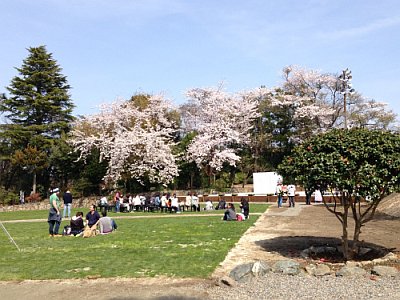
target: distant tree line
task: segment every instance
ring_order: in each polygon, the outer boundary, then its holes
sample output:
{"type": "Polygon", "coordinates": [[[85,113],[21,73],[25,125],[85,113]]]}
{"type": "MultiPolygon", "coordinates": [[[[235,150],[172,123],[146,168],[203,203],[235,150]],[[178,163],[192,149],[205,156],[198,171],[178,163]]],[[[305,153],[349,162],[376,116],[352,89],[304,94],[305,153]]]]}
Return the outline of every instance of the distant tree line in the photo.
{"type": "Polygon", "coordinates": [[[211,88],[197,88],[186,91],[186,103],[176,107],[161,95],[137,94],[126,100],[103,105],[97,114],[79,117],[73,117],[74,104],[69,93],[70,87],[57,62],[44,46],[28,48],[29,54],[6,90],[0,99],[0,111],[3,120],[0,126],[0,203],[15,201],[20,190],[30,197],[46,197],[49,189],[55,186],[71,190],[78,195],[105,194],[117,188],[125,192],[137,192],[164,189],[195,189],[229,191],[234,184],[245,184],[251,181],[252,172],[277,170],[278,165],[290,154],[293,148],[309,138],[320,135],[333,129],[343,128],[345,119],[349,127],[388,131],[396,130],[395,125],[396,116],[385,104],[363,97],[358,91],[347,95],[338,74],[328,74],[293,66],[283,69],[281,86],[273,88],[262,87],[235,93],[227,93],[223,85],[211,88]],[[344,111],[345,96],[349,104],[344,111]]]}

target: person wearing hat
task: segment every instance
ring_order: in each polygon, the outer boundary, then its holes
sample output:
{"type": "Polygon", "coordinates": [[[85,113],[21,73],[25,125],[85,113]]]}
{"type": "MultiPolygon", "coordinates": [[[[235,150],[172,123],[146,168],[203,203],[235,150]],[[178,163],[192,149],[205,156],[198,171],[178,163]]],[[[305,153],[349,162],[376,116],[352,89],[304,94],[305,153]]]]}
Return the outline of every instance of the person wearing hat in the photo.
{"type": "Polygon", "coordinates": [[[49,230],[49,234],[51,237],[56,236],[62,236],[58,233],[61,221],[60,208],[61,204],[58,196],[59,194],[59,190],[60,189],[56,188],[52,190],[52,193],[49,200],[50,204],[49,217],[48,215],[49,230]]]}

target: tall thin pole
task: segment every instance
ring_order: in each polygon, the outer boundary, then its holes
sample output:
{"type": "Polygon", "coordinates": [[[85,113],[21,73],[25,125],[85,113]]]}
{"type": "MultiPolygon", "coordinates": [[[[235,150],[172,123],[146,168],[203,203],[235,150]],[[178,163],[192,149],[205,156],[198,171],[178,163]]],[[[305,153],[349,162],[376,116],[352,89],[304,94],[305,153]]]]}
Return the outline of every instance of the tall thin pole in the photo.
{"type": "Polygon", "coordinates": [[[7,230],[4,226],[2,222],[0,220],[0,225],[8,237],[11,243],[12,242],[20,253],[20,251],[21,251],[19,247],[16,243],[15,241],[11,236],[7,230]]]}
{"type": "Polygon", "coordinates": [[[347,101],[346,103],[347,99],[346,100],[347,96],[347,93],[345,90],[344,95],[344,111],[343,109],[344,115],[344,127],[345,129],[349,128],[347,126],[347,101]]]}

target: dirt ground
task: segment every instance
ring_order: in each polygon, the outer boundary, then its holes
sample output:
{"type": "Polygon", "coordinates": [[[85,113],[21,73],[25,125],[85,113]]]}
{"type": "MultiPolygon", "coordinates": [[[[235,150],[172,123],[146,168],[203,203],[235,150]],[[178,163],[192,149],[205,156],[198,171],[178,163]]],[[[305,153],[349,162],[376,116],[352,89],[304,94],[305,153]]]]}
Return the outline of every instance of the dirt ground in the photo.
{"type": "MultiPolygon", "coordinates": [[[[281,259],[291,258],[300,260],[299,252],[315,244],[340,243],[341,225],[334,215],[330,213],[321,205],[309,205],[299,204],[294,208],[279,208],[274,204],[267,212],[261,216],[254,226],[250,228],[215,271],[212,277],[208,280],[167,278],[131,279],[116,278],[112,279],[32,281],[10,282],[0,282],[1,299],[28,299],[32,300],[48,298],[62,299],[72,299],[77,297],[88,300],[95,299],[119,299],[124,300],[133,299],[206,299],[208,290],[215,286],[215,279],[225,275],[235,266],[241,263],[258,260],[264,260],[271,263],[281,259]]],[[[400,257],[400,218],[388,216],[387,214],[378,214],[376,218],[365,225],[362,231],[361,240],[389,249],[400,257]]]]}

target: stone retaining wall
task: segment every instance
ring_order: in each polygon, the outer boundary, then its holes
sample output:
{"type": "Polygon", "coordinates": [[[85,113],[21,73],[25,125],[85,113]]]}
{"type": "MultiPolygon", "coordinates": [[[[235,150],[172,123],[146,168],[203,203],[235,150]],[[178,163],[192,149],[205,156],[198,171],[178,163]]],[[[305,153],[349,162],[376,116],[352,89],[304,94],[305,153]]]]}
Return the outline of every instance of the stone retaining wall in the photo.
{"type": "MultiPolygon", "coordinates": [[[[48,210],[50,207],[49,200],[47,199],[40,202],[34,203],[28,203],[21,205],[12,205],[4,206],[0,205],[0,212],[16,211],[37,210],[48,210]]],[[[73,208],[82,207],[87,207],[87,208],[92,204],[96,204],[98,197],[88,197],[86,198],[74,199],[72,205],[73,208]]]]}

